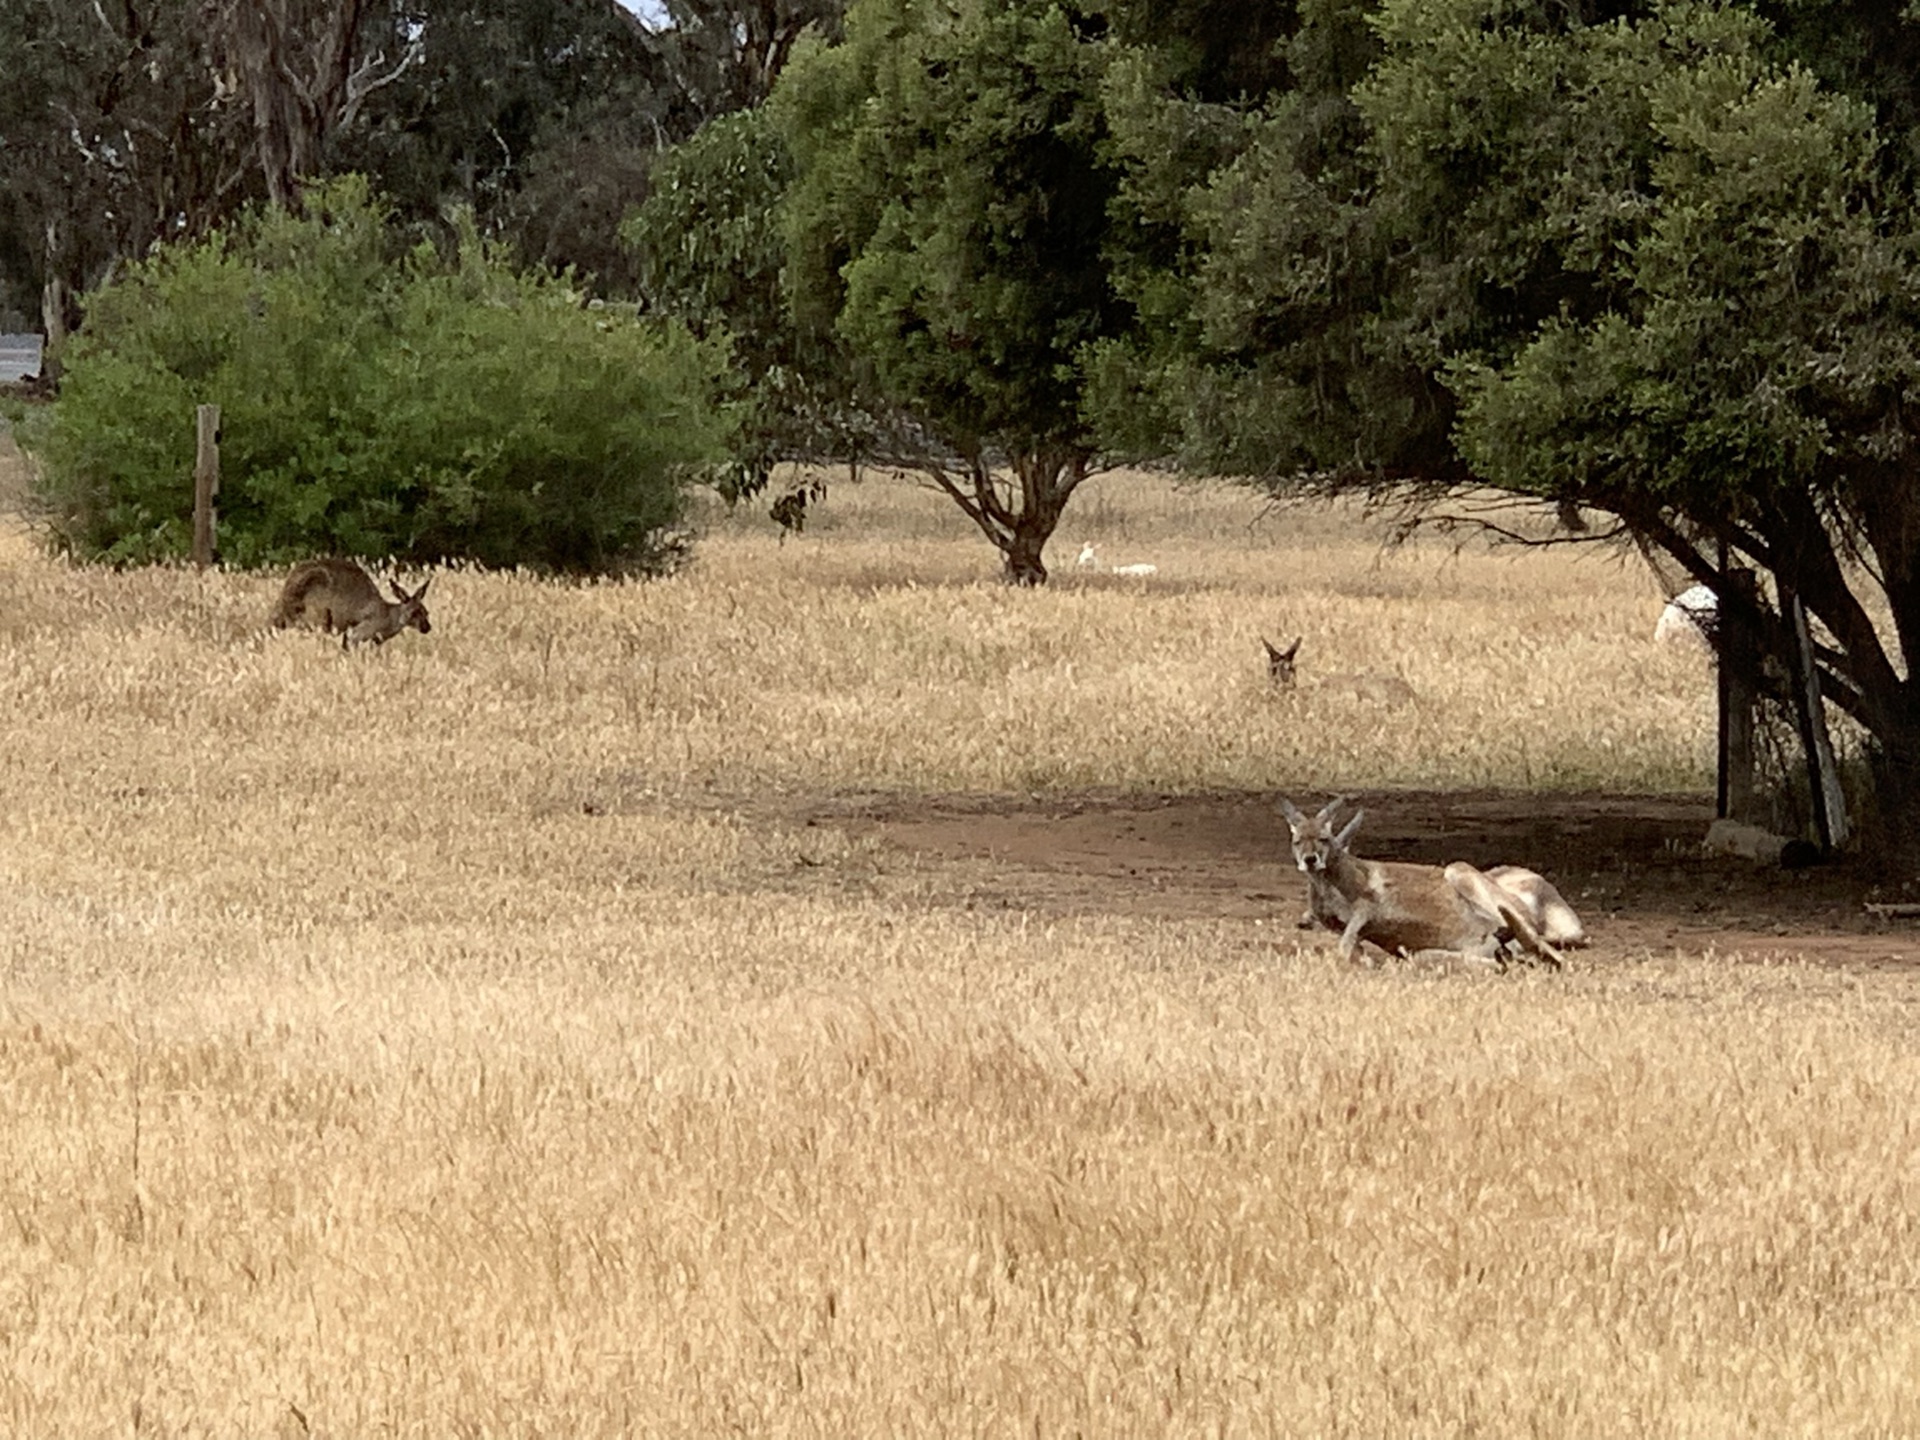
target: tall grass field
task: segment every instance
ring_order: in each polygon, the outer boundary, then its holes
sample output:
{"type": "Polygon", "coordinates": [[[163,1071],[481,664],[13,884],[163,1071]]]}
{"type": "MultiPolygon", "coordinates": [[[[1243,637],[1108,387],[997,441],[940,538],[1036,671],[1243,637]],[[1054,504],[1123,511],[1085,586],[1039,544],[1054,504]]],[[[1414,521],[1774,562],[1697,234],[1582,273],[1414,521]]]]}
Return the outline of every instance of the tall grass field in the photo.
{"type": "Polygon", "coordinates": [[[274,576],[78,569],[44,556],[26,520],[0,519],[0,1424],[5,1436],[1901,1436],[1920,1432],[1920,991],[1912,975],[1674,952],[1575,964],[1561,976],[1348,968],[1292,928],[1293,888],[1275,821],[1273,924],[953,906],[930,866],[801,823],[807,802],[861,791],[896,797],[1417,787],[1698,793],[1711,788],[1713,714],[1705,660],[1649,644],[1662,597],[1638,561],[1432,538],[1384,550],[1379,523],[1353,510],[1269,506],[1246,491],[1119,474],[1090,482],[1051,549],[1055,584],[1016,592],[951,504],[896,478],[837,484],[798,538],[749,513],[707,513],[690,569],[666,581],[580,585],[451,570],[432,583],[433,632],[350,653],[313,632],[267,632],[274,576]],[[1297,693],[1271,692],[1260,641],[1304,636],[1297,693]],[[1332,682],[1354,671],[1398,676],[1418,700],[1386,709],[1332,682]],[[1082,541],[1158,572],[1138,579],[1072,567],[1082,541]]]}

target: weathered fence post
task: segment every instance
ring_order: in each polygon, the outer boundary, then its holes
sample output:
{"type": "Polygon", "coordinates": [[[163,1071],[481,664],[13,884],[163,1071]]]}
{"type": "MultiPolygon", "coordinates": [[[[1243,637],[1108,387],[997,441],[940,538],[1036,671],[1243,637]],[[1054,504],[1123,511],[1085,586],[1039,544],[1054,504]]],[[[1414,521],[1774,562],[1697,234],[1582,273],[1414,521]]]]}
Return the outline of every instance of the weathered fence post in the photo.
{"type": "Polygon", "coordinates": [[[192,557],[195,565],[203,569],[213,563],[215,552],[215,499],[219,490],[219,440],[220,406],[201,403],[196,410],[196,452],[192,557]]]}
{"type": "Polygon", "coordinates": [[[1823,850],[1830,851],[1845,845],[1850,835],[1845,800],[1826,719],[1817,663],[1804,604],[1796,592],[1782,592],[1782,609],[1792,631],[1791,657],[1796,711],[1808,770],[1810,796],[1816,825],[1823,850]]]}
{"type": "Polygon", "coordinates": [[[1726,566],[1723,554],[1715,639],[1718,662],[1718,693],[1717,816],[1744,822],[1754,822],[1754,780],[1756,767],[1754,678],[1758,664],[1758,646],[1749,621],[1758,602],[1756,580],[1751,572],[1726,566]]]}

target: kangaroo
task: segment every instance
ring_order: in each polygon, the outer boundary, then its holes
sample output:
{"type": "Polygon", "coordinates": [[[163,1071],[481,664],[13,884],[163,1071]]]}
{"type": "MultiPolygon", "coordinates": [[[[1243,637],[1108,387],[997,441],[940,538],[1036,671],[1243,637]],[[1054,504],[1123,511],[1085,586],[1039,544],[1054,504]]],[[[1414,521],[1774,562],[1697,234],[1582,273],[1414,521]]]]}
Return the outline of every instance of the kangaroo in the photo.
{"type": "Polygon", "coordinates": [[[1341,800],[1335,799],[1310,819],[1284,798],[1279,804],[1291,830],[1293,855],[1309,886],[1309,915],[1324,927],[1341,929],[1341,959],[1351,961],[1364,941],[1397,955],[1448,954],[1504,968],[1511,946],[1557,969],[1565,963],[1563,957],[1529,920],[1518,900],[1473,866],[1457,861],[1444,867],[1360,860],[1348,848],[1366,812],[1358,810],[1336,833],[1332,820],[1341,800]]]}
{"type": "Polygon", "coordinates": [[[1262,642],[1267,654],[1269,678],[1274,684],[1286,688],[1294,687],[1297,679],[1295,661],[1302,637],[1296,637],[1285,650],[1279,649],[1263,636],[1262,642]]]}
{"type": "MultiPolygon", "coordinates": [[[[1406,681],[1396,676],[1372,672],[1340,672],[1319,677],[1314,688],[1329,691],[1344,691],[1361,700],[1391,708],[1412,703],[1417,699],[1416,693],[1406,681]]],[[[1297,637],[1283,650],[1263,637],[1262,642],[1266,650],[1269,678],[1278,688],[1291,689],[1297,685],[1297,656],[1303,637],[1297,637]]]]}
{"type": "MultiPolygon", "coordinates": [[[[1308,905],[1298,924],[1303,929],[1324,928],[1340,934],[1351,921],[1352,903],[1335,885],[1323,863],[1310,865],[1302,853],[1303,837],[1313,827],[1330,825],[1338,808],[1346,802],[1346,796],[1335,796],[1310,823],[1285,798],[1279,803],[1292,831],[1295,858],[1308,883],[1308,905]]],[[[1364,812],[1359,812],[1327,843],[1329,847],[1344,850],[1358,828],[1364,812]]]]}
{"type": "Polygon", "coordinates": [[[269,621],[274,628],[304,625],[341,633],[343,649],[367,640],[379,645],[409,626],[424,634],[431,632],[430,620],[423,599],[432,577],[411,593],[394,583],[394,601],[384,598],[372,578],[354,561],[336,558],[323,558],[300,563],[290,573],[269,621]]]}

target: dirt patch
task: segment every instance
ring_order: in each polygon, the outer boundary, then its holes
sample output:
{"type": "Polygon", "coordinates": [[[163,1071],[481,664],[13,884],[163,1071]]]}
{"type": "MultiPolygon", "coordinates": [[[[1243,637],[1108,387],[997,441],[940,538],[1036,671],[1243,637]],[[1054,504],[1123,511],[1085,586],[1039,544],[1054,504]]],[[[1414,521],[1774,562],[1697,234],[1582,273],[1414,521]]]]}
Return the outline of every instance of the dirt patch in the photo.
{"type": "MultiPolygon", "coordinates": [[[[1589,925],[1594,959],[1679,951],[1736,953],[1751,959],[1791,955],[1849,967],[1920,964],[1920,924],[1877,920],[1862,908],[1877,893],[1856,867],[1844,864],[1789,871],[1700,855],[1698,844],[1713,816],[1710,802],[1691,797],[1398,792],[1354,798],[1369,811],[1358,848],[1367,858],[1425,862],[1522,863],[1553,878],[1589,925]]],[[[1286,828],[1271,794],[1024,799],[1012,797],[850,797],[807,803],[794,818],[808,825],[830,825],[885,852],[910,856],[977,902],[1047,914],[1105,914],[1250,920],[1291,927],[1304,905],[1304,883],[1291,867],[1286,828]]]]}

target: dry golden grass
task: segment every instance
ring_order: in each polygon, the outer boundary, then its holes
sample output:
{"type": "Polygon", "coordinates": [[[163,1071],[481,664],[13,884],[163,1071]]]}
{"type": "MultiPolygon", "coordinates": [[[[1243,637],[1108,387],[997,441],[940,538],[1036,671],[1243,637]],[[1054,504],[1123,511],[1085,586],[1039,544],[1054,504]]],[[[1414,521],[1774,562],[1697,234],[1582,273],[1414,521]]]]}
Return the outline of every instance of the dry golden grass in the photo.
{"type": "Polygon", "coordinates": [[[1065,922],[943,909],[914,861],[783,826],[769,795],[960,789],[1704,784],[1710,714],[1700,664],[1646,646],[1659,598],[1631,566],[1420,547],[1382,557],[1349,516],[1264,513],[1243,494],[1105,479],[1055,548],[1069,558],[1084,537],[1162,568],[1150,584],[1070,575],[1039,595],[995,585],[991,553],[936,502],[882,481],[837,490],[806,538],[781,545],[760,520],[716,517],[693,571],[667,583],[578,587],[452,573],[434,583],[434,633],[348,656],[313,635],[263,635],[270,578],[77,571],[41,559],[16,527],[0,546],[0,1433],[61,1435],[1903,1435],[1920,1412],[1920,1081],[1911,980],[1673,955],[1548,978],[1350,970],[1249,927],[1108,916],[1065,922]],[[1317,667],[1396,672],[1423,698],[1392,717],[1310,686],[1317,667]],[[1261,685],[1260,633],[1306,632],[1304,693],[1276,700],[1261,685]]]}

